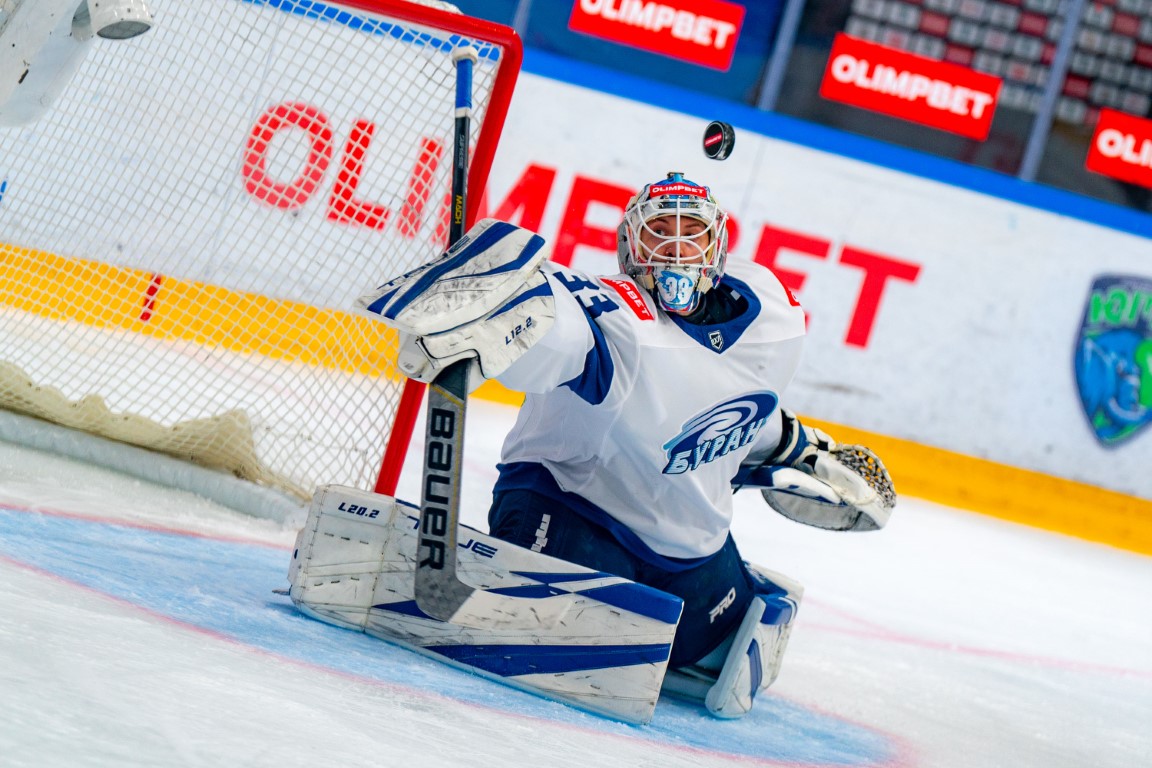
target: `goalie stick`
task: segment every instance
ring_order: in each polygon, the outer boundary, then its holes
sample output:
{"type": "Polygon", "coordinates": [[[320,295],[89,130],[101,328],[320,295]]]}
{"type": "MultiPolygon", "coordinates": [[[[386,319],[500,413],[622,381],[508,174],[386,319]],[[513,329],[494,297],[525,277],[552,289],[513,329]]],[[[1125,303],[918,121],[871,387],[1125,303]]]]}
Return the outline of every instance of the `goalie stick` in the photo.
{"type": "Polygon", "coordinates": [[[418,553],[414,581],[414,598],[421,611],[441,621],[476,628],[552,628],[561,620],[573,601],[558,595],[544,599],[515,597],[491,593],[465,582],[458,573],[458,541],[463,437],[469,377],[474,360],[461,360],[447,367],[429,386],[421,506],[418,530],[418,553]]]}
{"type": "MultiPolygon", "coordinates": [[[[446,367],[429,386],[426,413],[426,434],[419,524],[418,555],[414,579],[414,598],[421,611],[441,621],[477,628],[554,626],[567,611],[569,600],[528,600],[489,593],[462,580],[458,574],[457,556],[463,439],[469,380],[475,361],[468,358],[446,367]]],[[[468,46],[453,51],[457,72],[452,183],[452,207],[448,243],[449,248],[465,234],[469,130],[472,108],[472,69],[478,54],[468,46]]]]}
{"type": "MultiPolygon", "coordinates": [[[[426,431],[418,547],[419,559],[416,566],[414,590],[416,602],[422,611],[442,621],[449,621],[475,590],[458,578],[456,553],[459,519],[463,431],[472,361],[464,360],[449,366],[429,386],[426,412],[426,431]]],[[[469,132],[472,103],[472,69],[477,60],[476,52],[469,47],[455,49],[452,55],[457,70],[450,225],[447,244],[449,248],[463,236],[465,228],[469,132]]]]}

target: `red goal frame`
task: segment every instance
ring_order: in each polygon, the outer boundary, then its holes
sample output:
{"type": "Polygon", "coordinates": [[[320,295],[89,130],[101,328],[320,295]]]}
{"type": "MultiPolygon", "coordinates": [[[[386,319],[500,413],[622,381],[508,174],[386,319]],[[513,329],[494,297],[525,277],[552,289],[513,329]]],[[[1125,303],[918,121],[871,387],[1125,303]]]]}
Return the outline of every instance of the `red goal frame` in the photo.
{"type": "MultiPolygon", "coordinates": [[[[470,226],[476,219],[482,192],[486,185],[523,59],[523,49],[519,36],[513,28],[493,22],[398,0],[342,0],[341,5],[371,13],[380,13],[418,25],[442,30],[467,40],[480,40],[497,46],[504,52],[470,162],[467,187],[474,193],[467,197],[465,217],[466,226],[470,226]]],[[[419,414],[425,390],[423,383],[410,379],[405,383],[382,458],[375,489],[377,493],[394,496],[419,414]]],[[[451,119],[451,113],[445,113],[446,122],[451,119]]]]}

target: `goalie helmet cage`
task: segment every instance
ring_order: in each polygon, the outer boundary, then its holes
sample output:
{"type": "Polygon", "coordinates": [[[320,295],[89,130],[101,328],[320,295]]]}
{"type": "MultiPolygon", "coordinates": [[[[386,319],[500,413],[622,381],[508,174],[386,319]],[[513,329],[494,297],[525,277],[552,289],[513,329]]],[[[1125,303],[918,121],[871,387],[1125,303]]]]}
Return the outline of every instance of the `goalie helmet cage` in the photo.
{"type": "MultiPolygon", "coordinates": [[[[113,440],[167,454],[306,500],[317,485],[335,483],[393,494],[423,392],[409,387],[393,364],[396,338],[384,325],[351,312],[356,295],[441,253],[447,239],[455,85],[452,50],[467,43],[480,54],[474,70],[469,188],[483,190],[521,63],[520,42],[512,28],[461,15],[445,3],[419,4],[394,0],[153,0],[154,28],[132,41],[96,40],[71,82],[44,116],[27,127],[0,128],[0,409],[98,436],[97,446],[113,440]]],[[[479,194],[472,195],[466,220],[475,220],[479,194]]]]}

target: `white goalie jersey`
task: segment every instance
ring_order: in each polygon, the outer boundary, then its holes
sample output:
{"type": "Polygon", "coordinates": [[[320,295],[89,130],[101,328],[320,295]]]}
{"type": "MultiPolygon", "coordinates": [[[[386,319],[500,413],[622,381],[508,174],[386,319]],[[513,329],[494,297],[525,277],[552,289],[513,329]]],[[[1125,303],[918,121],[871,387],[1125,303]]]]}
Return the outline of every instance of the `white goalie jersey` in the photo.
{"type": "Polygon", "coordinates": [[[498,378],[504,385],[528,394],[515,425],[505,441],[497,490],[526,488],[561,499],[612,530],[641,557],[692,559],[713,555],[725,543],[732,516],[732,481],[741,464],[758,462],[775,450],[781,435],[779,400],[798,367],[806,321],[802,308],[769,270],[748,261],[731,261],[718,291],[726,291],[740,309],[730,321],[698,326],[658,310],[649,294],[625,276],[595,277],[548,263],[545,269],[555,300],[554,326],[498,378]]]}

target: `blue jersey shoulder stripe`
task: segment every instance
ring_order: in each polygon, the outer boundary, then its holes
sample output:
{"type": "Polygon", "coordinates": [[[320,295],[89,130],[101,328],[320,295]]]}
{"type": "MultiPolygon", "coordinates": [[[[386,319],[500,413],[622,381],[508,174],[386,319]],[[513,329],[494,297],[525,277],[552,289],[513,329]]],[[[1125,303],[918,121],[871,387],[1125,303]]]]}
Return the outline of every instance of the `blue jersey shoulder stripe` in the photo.
{"type": "Polygon", "coordinates": [[[615,372],[614,364],[606,338],[601,328],[585,311],[584,315],[592,331],[594,342],[585,359],[584,367],[580,374],[559,385],[568,389],[591,405],[598,405],[603,402],[611,388],[615,372]]]}

